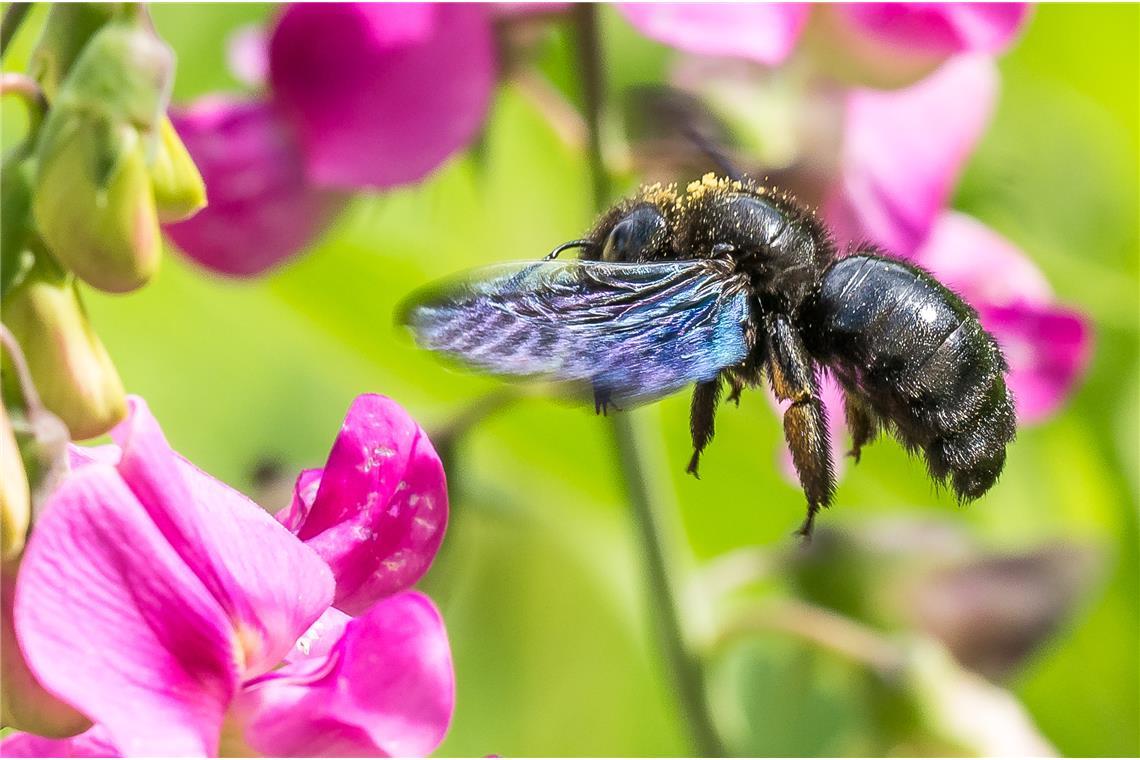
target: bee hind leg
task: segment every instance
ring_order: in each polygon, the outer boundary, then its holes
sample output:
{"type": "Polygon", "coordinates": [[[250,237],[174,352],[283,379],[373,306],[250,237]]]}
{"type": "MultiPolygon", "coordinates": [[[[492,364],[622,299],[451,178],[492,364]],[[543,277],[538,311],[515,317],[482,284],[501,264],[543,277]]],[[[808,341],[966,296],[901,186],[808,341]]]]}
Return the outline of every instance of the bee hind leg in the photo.
{"type": "Polygon", "coordinates": [[[877,436],[881,427],[881,420],[869,406],[848,390],[844,389],[845,415],[847,426],[852,436],[852,447],[848,454],[857,464],[860,460],[861,450],[863,446],[873,441],[877,436]]]}
{"type": "Polygon", "coordinates": [[[699,383],[695,386],[691,404],[690,429],[694,451],[686,471],[699,479],[699,462],[701,454],[715,434],[715,414],[721,393],[720,377],[709,381],[699,383]]]}
{"type": "Polygon", "coordinates": [[[825,412],[820,396],[814,364],[800,337],[786,316],[774,315],[768,323],[769,348],[767,369],[772,388],[778,399],[792,402],[784,414],[783,423],[785,435],[800,482],[808,502],[807,515],[797,533],[809,540],[819,508],[830,506],[835,484],[825,412]]]}

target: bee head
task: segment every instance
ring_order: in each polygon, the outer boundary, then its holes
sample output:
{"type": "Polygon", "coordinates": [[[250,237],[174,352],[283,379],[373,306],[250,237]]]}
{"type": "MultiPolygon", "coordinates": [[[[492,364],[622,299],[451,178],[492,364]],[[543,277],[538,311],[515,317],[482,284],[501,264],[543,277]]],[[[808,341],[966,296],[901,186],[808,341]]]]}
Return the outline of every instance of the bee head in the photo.
{"type": "Polygon", "coordinates": [[[612,262],[635,262],[655,260],[668,257],[672,251],[670,226],[657,206],[647,202],[642,202],[615,215],[609,223],[600,225],[593,236],[601,245],[601,260],[612,262]]]}

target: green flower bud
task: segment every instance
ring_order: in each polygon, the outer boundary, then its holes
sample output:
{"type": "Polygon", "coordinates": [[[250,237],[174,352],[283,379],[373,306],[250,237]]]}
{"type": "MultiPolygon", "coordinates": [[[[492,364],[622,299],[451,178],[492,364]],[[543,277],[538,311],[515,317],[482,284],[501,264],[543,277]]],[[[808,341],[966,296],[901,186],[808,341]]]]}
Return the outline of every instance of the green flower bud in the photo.
{"type": "Polygon", "coordinates": [[[123,24],[106,25],[88,43],[62,85],[42,129],[37,149],[38,164],[32,211],[40,233],[57,259],[94,287],[113,292],[125,292],[143,285],[155,272],[162,249],[148,162],[157,149],[158,129],[168,97],[173,58],[168,48],[149,31],[123,24]]]}
{"type": "MultiPolygon", "coordinates": [[[[36,252],[36,262],[25,278],[6,295],[0,308],[0,316],[23,350],[32,379],[45,407],[61,418],[76,440],[105,434],[126,415],[126,403],[123,385],[104,347],[87,320],[73,277],[60,271],[42,250],[36,252]]],[[[5,398],[20,398],[18,384],[9,359],[5,356],[3,380],[5,398]]]]}
{"type": "Polygon", "coordinates": [[[0,560],[5,561],[17,557],[22,550],[30,523],[31,508],[28,482],[13,429],[6,408],[0,403],[0,560]]]}
{"type": "Polygon", "coordinates": [[[155,201],[159,218],[163,222],[178,221],[189,217],[206,205],[206,191],[201,175],[169,119],[164,116],[159,126],[159,143],[154,162],[150,169],[155,201]]]}
{"type": "Polygon", "coordinates": [[[107,23],[118,17],[131,14],[130,5],[123,3],[59,3],[51,5],[41,37],[32,53],[29,65],[29,72],[39,83],[49,101],[54,99],[67,73],[89,40],[107,23]]]}
{"type": "Polygon", "coordinates": [[[0,171],[3,180],[0,184],[0,297],[22,276],[30,262],[26,261],[25,242],[31,230],[32,174],[34,170],[33,162],[20,155],[18,151],[5,158],[0,171]]]}

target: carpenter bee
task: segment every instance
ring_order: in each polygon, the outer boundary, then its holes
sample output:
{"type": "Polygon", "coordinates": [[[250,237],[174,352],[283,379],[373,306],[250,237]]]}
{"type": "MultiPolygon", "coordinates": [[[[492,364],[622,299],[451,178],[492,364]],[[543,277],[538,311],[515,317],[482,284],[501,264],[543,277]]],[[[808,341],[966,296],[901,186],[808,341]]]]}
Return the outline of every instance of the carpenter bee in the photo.
{"type": "Polygon", "coordinates": [[[785,194],[743,178],[730,179],[709,174],[687,186],[651,185],[605,212],[585,237],[559,246],[543,260],[492,267],[421,291],[407,305],[402,317],[422,347],[454,357],[477,369],[500,375],[578,381],[592,386],[597,410],[646,403],[695,384],[690,419],[693,453],[687,470],[696,476],[701,454],[714,435],[714,415],[724,387],[735,401],[744,388],[768,382],[778,399],[790,403],[783,415],[784,430],[807,501],[807,515],[798,533],[809,537],[817,511],[831,502],[835,483],[819,383],[821,371],[831,371],[843,389],[854,458],[883,428],[924,457],[932,480],[949,484],[961,502],[977,499],[997,481],[1015,430],[1013,401],[1003,377],[1008,367],[996,342],[982,327],[974,310],[926,271],[863,245],[842,256],[816,215],[785,194]],[[581,249],[577,260],[557,258],[570,248],[581,249]]]}

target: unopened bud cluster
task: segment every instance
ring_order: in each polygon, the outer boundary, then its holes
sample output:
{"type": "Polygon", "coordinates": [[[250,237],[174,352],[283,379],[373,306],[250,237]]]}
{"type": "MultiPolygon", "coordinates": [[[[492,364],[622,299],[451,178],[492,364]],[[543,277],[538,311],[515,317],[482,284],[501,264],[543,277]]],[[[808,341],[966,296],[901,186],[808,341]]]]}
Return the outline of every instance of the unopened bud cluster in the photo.
{"type": "MultiPolygon", "coordinates": [[[[107,433],[125,414],[124,389],[109,356],[88,322],[80,296],[81,282],[105,292],[124,293],[144,285],[157,272],[162,246],[159,222],[186,218],[206,204],[202,179],[166,116],[174,66],[173,54],[151,27],[144,10],[135,4],[53,4],[28,68],[42,95],[30,102],[31,122],[24,142],[4,158],[2,256],[0,264],[0,317],[19,345],[44,406],[63,420],[75,440],[107,433]]],[[[4,400],[9,409],[22,410],[26,401],[6,356],[3,381],[4,400]]]]}

